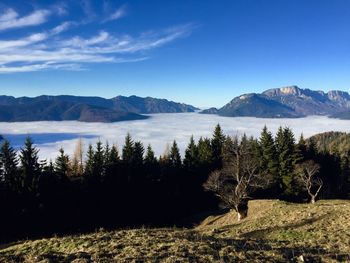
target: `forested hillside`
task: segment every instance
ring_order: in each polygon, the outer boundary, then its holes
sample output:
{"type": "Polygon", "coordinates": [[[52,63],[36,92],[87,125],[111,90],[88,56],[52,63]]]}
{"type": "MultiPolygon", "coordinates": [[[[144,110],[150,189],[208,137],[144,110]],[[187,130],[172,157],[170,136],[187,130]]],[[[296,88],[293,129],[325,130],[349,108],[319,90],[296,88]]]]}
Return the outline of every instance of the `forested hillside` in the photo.
{"type": "Polygon", "coordinates": [[[326,132],[324,133],[318,134],[313,136],[307,140],[309,145],[310,144],[314,144],[318,151],[321,152],[329,152],[333,154],[337,154],[343,158],[345,158],[349,156],[350,150],[350,135],[349,133],[341,132],[326,132]]]}
{"type": "Polygon", "coordinates": [[[118,149],[115,145],[99,142],[95,145],[89,145],[87,153],[83,152],[82,140],[78,142],[74,156],[69,157],[62,148],[57,158],[54,162],[41,161],[38,157],[38,151],[29,137],[24,146],[17,154],[8,142],[4,141],[0,149],[0,170],[1,174],[0,195],[0,208],[2,212],[1,239],[6,240],[36,235],[45,235],[55,233],[68,233],[92,230],[101,227],[129,227],[142,225],[159,226],[191,224],[194,215],[218,209],[218,205],[242,212],[242,219],[247,213],[247,201],[251,198],[269,198],[300,202],[306,202],[329,198],[348,198],[350,190],[349,183],[349,155],[335,153],[332,147],[320,148],[316,146],[318,141],[328,145],[335,141],[343,141],[344,133],[334,133],[334,139],[330,140],[321,139],[324,135],[318,135],[306,141],[302,136],[297,140],[290,128],[281,128],[274,136],[265,126],[259,138],[237,137],[225,136],[218,124],[211,138],[200,138],[197,142],[191,137],[183,158],[175,140],[171,146],[161,157],[156,157],[150,145],[146,146],[127,135],[122,149],[118,149]],[[304,180],[309,171],[312,176],[310,190],[304,180]],[[236,187],[240,196],[231,193],[236,187]]]}

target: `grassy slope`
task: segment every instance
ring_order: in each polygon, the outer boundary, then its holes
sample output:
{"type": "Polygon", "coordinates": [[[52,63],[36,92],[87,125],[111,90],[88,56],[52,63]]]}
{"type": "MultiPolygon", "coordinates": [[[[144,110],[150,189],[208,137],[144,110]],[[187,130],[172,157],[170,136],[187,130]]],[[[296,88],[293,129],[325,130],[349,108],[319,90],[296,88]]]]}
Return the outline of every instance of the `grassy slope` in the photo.
{"type": "Polygon", "coordinates": [[[293,204],[272,200],[260,200],[248,202],[250,211],[247,219],[237,224],[235,212],[206,218],[197,228],[189,230],[183,229],[146,229],[122,230],[109,232],[101,230],[91,234],[19,242],[14,244],[0,246],[0,262],[16,262],[20,261],[31,262],[144,262],[231,262],[235,260],[254,262],[280,262],[301,261],[301,254],[305,262],[323,262],[350,261],[350,201],[337,200],[327,201],[319,201],[315,205],[301,204],[293,204]]]}

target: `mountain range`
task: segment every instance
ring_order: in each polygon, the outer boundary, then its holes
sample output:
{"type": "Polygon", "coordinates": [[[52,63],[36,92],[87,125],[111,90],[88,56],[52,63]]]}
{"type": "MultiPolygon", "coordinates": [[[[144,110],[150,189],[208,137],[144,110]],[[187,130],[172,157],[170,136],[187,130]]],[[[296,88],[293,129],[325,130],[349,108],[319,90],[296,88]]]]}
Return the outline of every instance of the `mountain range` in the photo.
{"type": "Polygon", "coordinates": [[[335,118],[350,119],[350,95],[344,91],[333,90],[326,93],[322,91],[316,91],[308,89],[302,89],[296,86],[289,86],[280,88],[267,90],[261,93],[254,93],[244,94],[233,99],[221,108],[212,108],[204,110],[200,113],[207,114],[217,114],[223,116],[235,117],[236,116],[248,116],[266,118],[291,118],[304,117],[310,115],[324,115],[335,118]]]}
{"type": "Polygon", "coordinates": [[[51,121],[74,120],[89,122],[113,122],[120,121],[145,119],[149,117],[141,114],[162,113],[193,112],[198,109],[193,106],[164,99],[158,99],[149,97],[143,98],[135,96],[126,97],[124,96],[118,96],[111,99],[107,99],[99,97],[93,97],[71,96],[66,95],[58,96],[51,96],[44,95],[36,97],[21,97],[17,98],[10,96],[0,96],[0,121],[12,122],[17,121],[51,121]]]}
{"type": "MultiPolygon", "coordinates": [[[[17,98],[10,96],[0,96],[0,121],[6,122],[23,121],[52,121],[75,120],[87,122],[113,122],[129,120],[137,120],[149,118],[143,114],[161,113],[168,113],[191,112],[198,110],[196,107],[189,105],[166,100],[149,97],[144,98],[136,96],[119,96],[109,99],[98,97],[71,96],[67,95],[53,96],[42,95],[37,97],[21,97],[17,98]]],[[[350,94],[344,91],[333,90],[328,92],[309,90],[311,89],[302,89],[296,86],[285,87],[267,90],[261,93],[253,93],[245,94],[235,97],[228,103],[219,109],[215,108],[211,108],[201,111],[202,114],[214,114],[231,117],[242,116],[247,116],[265,118],[294,118],[303,117],[311,115],[321,115],[343,119],[350,119],[350,94]]]]}

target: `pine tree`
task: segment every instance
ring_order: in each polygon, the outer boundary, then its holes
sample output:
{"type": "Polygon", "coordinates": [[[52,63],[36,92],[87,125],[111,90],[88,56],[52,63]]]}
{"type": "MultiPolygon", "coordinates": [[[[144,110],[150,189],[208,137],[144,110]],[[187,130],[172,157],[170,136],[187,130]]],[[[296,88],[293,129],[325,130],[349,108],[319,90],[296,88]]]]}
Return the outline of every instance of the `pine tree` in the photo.
{"type": "Polygon", "coordinates": [[[281,151],[282,152],[284,144],[284,139],[283,128],[280,126],[277,131],[275,138],[275,145],[277,153],[278,155],[281,151]]]}
{"type": "Polygon", "coordinates": [[[119,174],[119,169],[120,159],[118,150],[116,146],[117,145],[112,145],[110,148],[108,143],[107,142],[104,151],[104,171],[106,179],[106,180],[110,180],[110,182],[120,179],[119,174]]]}
{"type": "Polygon", "coordinates": [[[215,128],[211,142],[212,151],[213,159],[213,163],[216,169],[217,168],[221,168],[222,164],[222,149],[225,139],[225,137],[222,130],[220,125],[218,123],[217,126],[215,128]]]}
{"type": "Polygon", "coordinates": [[[122,159],[125,164],[129,164],[129,166],[132,162],[134,151],[134,143],[132,139],[130,134],[128,133],[125,139],[125,141],[122,152],[122,159]]]}
{"type": "Polygon", "coordinates": [[[2,174],[4,181],[6,187],[14,191],[17,191],[19,186],[18,170],[17,165],[18,165],[18,161],[17,156],[15,151],[10,145],[9,141],[5,139],[5,142],[4,140],[0,149],[0,159],[2,174]]]}
{"type": "Polygon", "coordinates": [[[103,155],[104,165],[106,166],[110,165],[110,157],[111,157],[110,153],[111,149],[109,145],[108,141],[107,141],[104,148],[104,157],[103,155]]]}
{"type": "Polygon", "coordinates": [[[274,182],[272,183],[277,184],[279,183],[278,176],[278,166],[277,153],[272,133],[268,130],[266,126],[264,126],[259,139],[260,161],[261,169],[265,171],[270,175],[274,182]]]}
{"type": "Polygon", "coordinates": [[[113,165],[115,165],[119,163],[120,159],[120,158],[117,146],[115,145],[114,144],[111,148],[111,150],[109,156],[109,163],[113,165]]]}
{"type": "Polygon", "coordinates": [[[236,135],[234,138],[227,136],[224,143],[223,148],[222,154],[223,158],[223,162],[224,164],[229,162],[234,154],[236,147],[237,149],[238,143],[238,139],[236,135]]]}
{"type": "Polygon", "coordinates": [[[143,163],[144,147],[142,143],[143,142],[138,141],[134,143],[134,149],[132,157],[132,164],[136,167],[141,167],[143,163]]]}
{"type": "Polygon", "coordinates": [[[213,154],[212,152],[210,139],[206,138],[202,139],[204,138],[201,137],[198,142],[198,155],[201,166],[211,166],[213,159],[213,154]]]}
{"type": "Polygon", "coordinates": [[[251,156],[255,158],[257,163],[259,163],[260,159],[260,147],[258,139],[257,139],[252,136],[250,136],[247,142],[249,151],[250,151],[251,155],[251,156]]]}
{"type": "Polygon", "coordinates": [[[174,139],[172,146],[170,150],[169,157],[169,165],[174,168],[181,168],[182,163],[181,160],[180,152],[177,144],[175,140],[174,139]]]}
{"type": "Polygon", "coordinates": [[[293,185],[295,180],[294,171],[295,166],[297,159],[295,149],[296,149],[294,135],[292,131],[288,128],[284,128],[284,130],[281,126],[278,130],[276,137],[276,147],[278,156],[279,164],[279,178],[282,184],[281,185],[283,193],[285,197],[289,198],[293,196],[297,193],[297,189],[293,189],[293,185]]]}
{"type": "Polygon", "coordinates": [[[185,157],[183,163],[184,163],[184,167],[189,171],[192,171],[197,169],[199,164],[199,157],[198,148],[194,140],[193,136],[191,136],[190,141],[185,152],[185,157]]]}
{"type": "Polygon", "coordinates": [[[301,134],[298,142],[295,146],[295,163],[300,163],[304,161],[305,161],[307,154],[307,149],[306,142],[304,138],[303,134],[301,134]]]}
{"type": "Polygon", "coordinates": [[[300,157],[298,158],[301,162],[304,159],[307,153],[307,147],[306,142],[304,138],[303,133],[301,133],[297,146],[298,156],[300,157]]]}
{"type": "Polygon", "coordinates": [[[48,164],[43,167],[43,172],[50,175],[54,175],[55,171],[55,167],[51,159],[48,164]]]}
{"type": "Polygon", "coordinates": [[[20,154],[20,162],[21,180],[21,192],[35,194],[38,189],[38,185],[40,177],[41,170],[40,169],[40,165],[38,159],[38,150],[34,146],[32,140],[28,137],[25,142],[24,148],[21,149],[20,154]]]}
{"type": "Polygon", "coordinates": [[[107,167],[111,167],[115,165],[119,164],[120,159],[118,150],[116,146],[117,145],[112,145],[112,147],[109,147],[109,145],[107,141],[104,151],[104,158],[105,166],[107,167]]]}
{"type": "Polygon", "coordinates": [[[88,178],[93,176],[94,156],[95,155],[94,150],[91,144],[89,144],[87,153],[86,158],[85,169],[84,173],[87,178],[88,178]]]}
{"type": "MultiPolygon", "coordinates": [[[[63,189],[66,189],[63,184],[64,183],[68,182],[69,181],[62,180],[62,176],[55,171],[55,164],[54,164],[51,159],[50,161],[43,166],[42,165],[42,170],[40,179],[39,190],[41,198],[41,202],[51,202],[47,200],[52,200],[51,197],[57,198],[57,194],[62,192],[63,189]]],[[[59,158],[58,156],[57,159],[59,158]]]]}
{"type": "Polygon", "coordinates": [[[159,179],[158,176],[159,176],[157,172],[158,165],[158,161],[152,148],[150,144],[147,147],[147,148],[144,161],[146,177],[150,179],[151,181],[159,179]]]}
{"type": "Polygon", "coordinates": [[[54,167],[55,172],[59,178],[60,179],[66,179],[70,174],[70,165],[69,156],[65,154],[63,148],[60,148],[59,152],[60,154],[56,159],[54,167]]]}
{"type": "Polygon", "coordinates": [[[309,138],[307,145],[307,155],[309,159],[314,159],[317,155],[318,151],[317,149],[317,145],[315,140],[312,136],[311,138],[309,138]]]}
{"type": "Polygon", "coordinates": [[[103,142],[99,141],[96,144],[96,148],[94,153],[93,162],[93,176],[100,182],[105,175],[105,168],[104,164],[105,162],[105,158],[104,160],[105,155],[102,143],[103,142]]]}
{"type": "Polygon", "coordinates": [[[155,154],[150,144],[147,147],[146,153],[145,156],[145,160],[144,160],[146,165],[154,165],[157,161],[157,157],[156,159],[155,154]]]}
{"type": "Polygon", "coordinates": [[[241,136],[240,147],[246,149],[248,148],[248,139],[246,134],[244,133],[242,137],[241,136]]]}

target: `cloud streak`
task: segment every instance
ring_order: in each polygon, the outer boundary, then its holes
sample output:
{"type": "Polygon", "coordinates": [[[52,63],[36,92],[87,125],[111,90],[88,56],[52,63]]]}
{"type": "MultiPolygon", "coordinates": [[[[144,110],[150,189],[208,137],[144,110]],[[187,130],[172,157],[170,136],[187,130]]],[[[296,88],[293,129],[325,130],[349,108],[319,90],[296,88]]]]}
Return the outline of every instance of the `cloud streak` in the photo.
{"type": "Polygon", "coordinates": [[[126,16],[127,14],[127,10],[126,5],[124,5],[122,6],[117,9],[111,14],[109,15],[107,19],[104,20],[104,22],[106,22],[120,19],[126,16]]]}
{"type": "Polygon", "coordinates": [[[74,23],[70,21],[66,21],[57,26],[52,29],[51,32],[52,35],[56,35],[68,30],[69,29],[71,28],[74,23]]]}
{"type": "Polygon", "coordinates": [[[0,31],[2,31],[17,28],[39,25],[46,22],[48,18],[48,16],[52,13],[48,10],[44,9],[34,11],[28,15],[26,16],[19,17],[19,14],[14,10],[10,8],[10,9],[5,10],[1,15],[0,13],[0,31]]]}
{"type": "Polygon", "coordinates": [[[43,33],[38,33],[31,35],[22,39],[16,40],[14,40],[0,41],[0,51],[3,51],[10,50],[14,48],[22,47],[30,45],[44,40],[47,38],[47,34],[43,33]]]}
{"type": "MultiPolygon", "coordinates": [[[[117,63],[136,62],[148,59],[142,52],[157,48],[184,37],[188,36],[194,29],[193,24],[187,24],[165,29],[161,31],[142,33],[138,36],[134,36],[126,34],[120,35],[115,34],[102,30],[88,38],[77,35],[64,38],[59,34],[68,30],[75,24],[71,21],[66,21],[53,28],[42,32],[34,33],[21,39],[7,40],[0,41],[0,73],[8,73],[36,71],[54,69],[77,70],[87,69],[83,64],[94,63],[117,63]]],[[[8,21],[18,17],[11,11],[2,15],[1,19],[8,21]]]]}

